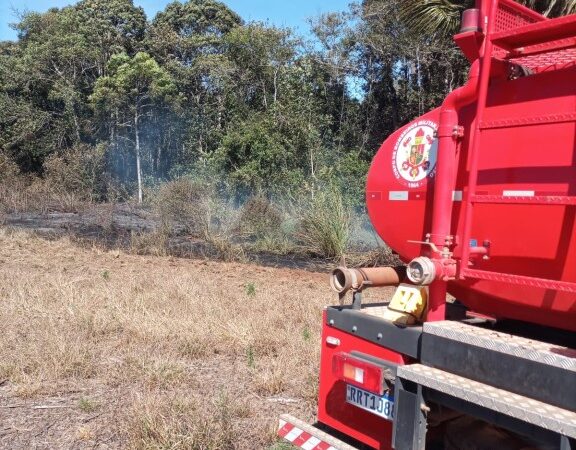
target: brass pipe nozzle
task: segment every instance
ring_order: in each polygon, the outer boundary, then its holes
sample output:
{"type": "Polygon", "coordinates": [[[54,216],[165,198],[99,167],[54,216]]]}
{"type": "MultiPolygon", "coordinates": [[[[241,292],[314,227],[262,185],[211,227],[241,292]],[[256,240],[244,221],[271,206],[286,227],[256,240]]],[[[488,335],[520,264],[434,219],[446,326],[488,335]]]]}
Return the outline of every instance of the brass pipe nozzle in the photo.
{"type": "Polygon", "coordinates": [[[373,287],[396,286],[406,278],[406,266],[388,267],[366,268],[359,269],[343,267],[341,266],[334,269],[330,277],[330,284],[332,289],[339,294],[344,294],[349,290],[361,290],[366,287],[373,287]]]}

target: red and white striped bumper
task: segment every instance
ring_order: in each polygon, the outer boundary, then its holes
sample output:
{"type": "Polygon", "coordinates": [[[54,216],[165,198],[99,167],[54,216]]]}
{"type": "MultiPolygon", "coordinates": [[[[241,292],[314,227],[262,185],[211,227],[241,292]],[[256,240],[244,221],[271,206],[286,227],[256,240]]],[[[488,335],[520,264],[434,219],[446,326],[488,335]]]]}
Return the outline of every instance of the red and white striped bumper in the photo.
{"type": "Polygon", "coordinates": [[[327,433],[288,414],[280,415],[278,435],[296,446],[305,450],[355,450],[357,448],[343,442],[327,433]]]}

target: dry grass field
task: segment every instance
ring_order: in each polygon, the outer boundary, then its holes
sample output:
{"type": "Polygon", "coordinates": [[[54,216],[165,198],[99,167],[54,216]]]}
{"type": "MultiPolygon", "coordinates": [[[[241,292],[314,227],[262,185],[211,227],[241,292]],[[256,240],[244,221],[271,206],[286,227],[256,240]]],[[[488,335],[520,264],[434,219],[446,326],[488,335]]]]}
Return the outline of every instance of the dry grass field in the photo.
{"type": "Polygon", "coordinates": [[[276,415],[286,411],[312,421],[315,409],[322,307],[336,300],[327,287],[327,275],[299,270],[265,268],[254,265],[136,255],[78,247],[68,239],[46,240],[27,233],[0,229],[0,448],[97,448],[246,449],[275,448],[276,415]]]}

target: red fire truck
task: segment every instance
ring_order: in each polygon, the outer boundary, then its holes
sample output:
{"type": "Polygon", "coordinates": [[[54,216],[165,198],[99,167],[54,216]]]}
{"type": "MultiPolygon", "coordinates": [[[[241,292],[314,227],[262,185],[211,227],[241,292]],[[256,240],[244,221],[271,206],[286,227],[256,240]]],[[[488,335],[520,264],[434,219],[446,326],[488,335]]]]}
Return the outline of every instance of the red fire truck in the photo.
{"type": "Polygon", "coordinates": [[[396,131],[382,145],[372,163],[367,182],[366,201],[371,221],[381,237],[407,265],[364,269],[337,268],[332,275],[331,285],[341,296],[341,305],[324,309],[317,424],[310,425],[286,414],[280,418],[279,435],[303,449],[341,449],[364,448],[408,450],[429,448],[462,449],[576,449],[576,15],[549,19],[511,0],[477,0],[476,8],[464,12],[462,28],[454,39],[471,64],[468,83],[448,95],[441,106],[396,131]],[[362,302],[363,289],[379,286],[397,286],[394,296],[377,304],[362,302]]]}

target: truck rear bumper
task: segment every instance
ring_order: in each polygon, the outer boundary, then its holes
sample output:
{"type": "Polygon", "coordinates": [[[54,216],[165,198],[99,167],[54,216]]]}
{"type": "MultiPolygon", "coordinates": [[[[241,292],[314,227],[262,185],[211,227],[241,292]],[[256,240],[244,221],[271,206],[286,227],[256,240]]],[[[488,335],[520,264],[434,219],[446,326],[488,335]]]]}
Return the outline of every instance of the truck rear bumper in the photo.
{"type": "Polygon", "coordinates": [[[493,322],[474,318],[425,323],[422,327],[399,329],[368,312],[378,306],[369,305],[357,311],[350,308],[328,307],[324,317],[318,421],[372,448],[408,450],[422,449],[427,442],[439,442],[449,435],[443,427],[450,427],[454,435],[461,428],[451,422],[455,414],[474,418],[493,427],[503,429],[523,441],[565,450],[576,450],[576,350],[574,336],[569,333],[519,323],[493,322]],[[394,421],[388,421],[347,402],[345,384],[333,373],[333,358],[339,352],[358,352],[397,364],[394,381],[394,421]],[[415,355],[411,365],[402,365],[402,354],[415,355]],[[441,414],[450,412],[448,420],[441,414]],[[519,335],[509,333],[510,329],[519,335]]]}
{"type": "Polygon", "coordinates": [[[357,447],[354,447],[342,441],[322,430],[290,415],[286,414],[280,416],[279,423],[278,435],[289,442],[293,445],[306,450],[357,450],[357,447]]]}

